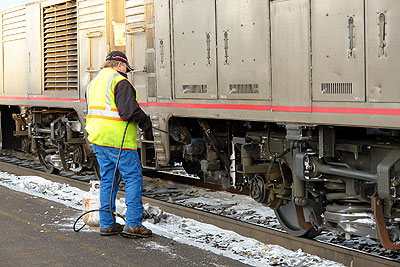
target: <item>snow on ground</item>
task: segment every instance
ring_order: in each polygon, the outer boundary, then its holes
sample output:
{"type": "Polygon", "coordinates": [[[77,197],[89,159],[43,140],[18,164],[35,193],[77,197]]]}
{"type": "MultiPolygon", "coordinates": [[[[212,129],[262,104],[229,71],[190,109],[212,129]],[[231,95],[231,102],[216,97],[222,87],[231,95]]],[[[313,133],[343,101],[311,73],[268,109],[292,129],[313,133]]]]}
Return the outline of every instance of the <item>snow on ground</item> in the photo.
{"type": "MultiPolygon", "coordinates": [[[[212,225],[201,223],[194,220],[180,217],[171,214],[165,213],[157,207],[145,205],[145,218],[144,225],[153,231],[154,234],[163,236],[178,242],[190,245],[228,257],[253,266],[344,266],[303,252],[299,249],[298,251],[291,251],[275,245],[268,244],[264,244],[256,240],[239,235],[231,231],[221,229],[212,225]]],[[[82,210],[82,199],[87,192],[81,190],[70,186],[66,184],[55,183],[40,177],[32,176],[16,176],[8,173],[0,172],[0,185],[10,189],[61,203],[67,206],[75,209],[82,210]]],[[[72,225],[75,218],[59,218],[59,220],[52,222],[59,226],[60,230],[67,230],[72,231],[72,225]]],[[[116,209],[123,214],[125,214],[124,205],[120,205],[116,209]]],[[[157,247],[156,243],[152,241],[151,247],[157,247]]],[[[168,251],[168,248],[162,246],[161,250],[168,251]]],[[[236,203],[232,203],[233,208],[236,203]]]]}
{"type": "Polygon", "coordinates": [[[225,216],[259,225],[270,227],[281,228],[273,210],[255,201],[247,195],[243,195],[233,194],[228,192],[214,191],[206,189],[159,179],[149,178],[144,178],[144,195],[157,198],[163,198],[163,196],[168,196],[168,200],[169,202],[206,211],[212,210],[212,212],[225,216]]]}

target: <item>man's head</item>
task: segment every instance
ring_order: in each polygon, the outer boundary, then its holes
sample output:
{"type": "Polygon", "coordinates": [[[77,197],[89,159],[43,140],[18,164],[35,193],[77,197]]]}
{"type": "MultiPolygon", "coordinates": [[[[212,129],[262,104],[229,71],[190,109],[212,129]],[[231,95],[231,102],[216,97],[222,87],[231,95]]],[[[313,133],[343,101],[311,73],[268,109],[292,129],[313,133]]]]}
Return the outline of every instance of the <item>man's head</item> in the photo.
{"type": "Polygon", "coordinates": [[[113,51],[107,55],[106,60],[102,67],[103,68],[112,68],[118,71],[123,73],[127,73],[133,70],[129,63],[125,54],[119,51],[113,51]]]}

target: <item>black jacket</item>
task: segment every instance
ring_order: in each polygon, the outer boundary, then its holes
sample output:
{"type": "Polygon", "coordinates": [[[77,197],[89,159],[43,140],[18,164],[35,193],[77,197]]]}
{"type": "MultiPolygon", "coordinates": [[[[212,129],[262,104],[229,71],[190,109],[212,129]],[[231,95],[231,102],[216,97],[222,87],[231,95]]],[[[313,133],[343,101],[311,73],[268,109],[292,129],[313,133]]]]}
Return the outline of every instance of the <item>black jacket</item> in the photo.
{"type": "MultiPolygon", "coordinates": [[[[116,86],[114,90],[115,102],[119,112],[120,117],[125,121],[134,122],[138,123],[139,127],[143,130],[147,130],[147,129],[151,128],[151,122],[149,118],[140,107],[136,99],[136,92],[130,82],[126,80],[121,80],[116,86]]],[[[127,76],[122,73],[119,73],[125,77],[127,76]]]]}

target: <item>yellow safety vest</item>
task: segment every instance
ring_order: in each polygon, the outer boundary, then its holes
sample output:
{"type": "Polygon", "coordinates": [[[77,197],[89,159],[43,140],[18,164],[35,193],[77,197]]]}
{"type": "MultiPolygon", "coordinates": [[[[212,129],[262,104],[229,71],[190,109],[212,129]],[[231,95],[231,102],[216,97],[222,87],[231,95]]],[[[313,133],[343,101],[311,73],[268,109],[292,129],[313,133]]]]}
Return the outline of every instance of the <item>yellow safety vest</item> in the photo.
{"type": "MultiPolygon", "coordinates": [[[[88,110],[85,128],[88,134],[88,140],[92,143],[102,146],[104,146],[120,148],[124,131],[127,124],[127,122],[122,120],[115,103],[114,88],[121,80],[128,80],[112,68],[103,68],[98,74],[90,83],[87,88],[86,95],[88,110]]],[[[137,149],[137,144],[136,140],[137,134],[137,123],[131,122],[128,128],[125,136],[123,148],[126,149],[137,149]]],[[[136,95],[136,102],[137,100],[137,93],[136,95]]]]}

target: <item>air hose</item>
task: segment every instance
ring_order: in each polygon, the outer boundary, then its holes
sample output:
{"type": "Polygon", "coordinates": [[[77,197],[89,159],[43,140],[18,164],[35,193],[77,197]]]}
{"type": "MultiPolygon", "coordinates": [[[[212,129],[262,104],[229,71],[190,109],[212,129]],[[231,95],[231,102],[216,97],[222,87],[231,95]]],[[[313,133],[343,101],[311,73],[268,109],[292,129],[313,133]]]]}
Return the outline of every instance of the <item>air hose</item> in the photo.
{"type": "Polygon", "coordinates": [[[114,226],[116,223],[115,219],[113,215],[115,215],[121,218],[126,222],[124,217],[116,212],[115,213],[112,209],[112,199],[114,187],[116,176],[118,170],[118,166],[123,147],[125,137],[127,129],[129,125],[129,121],[125,128],[124,133],[122,138],[121,147],[120,147],[118,156],[114,172],[111,190],[110,197],[110,209],[108,210],[102,209],[98,209],[90,210],[82,214],[78,217],[74,223],[73,228],[74,232],[78,232],[86,226],[85,222],[79,229],[76,229],[76,225],[79,220],[84,216],[89,213],[102,211],[109,212],[110,212],[113,222],[114,226]]]}

